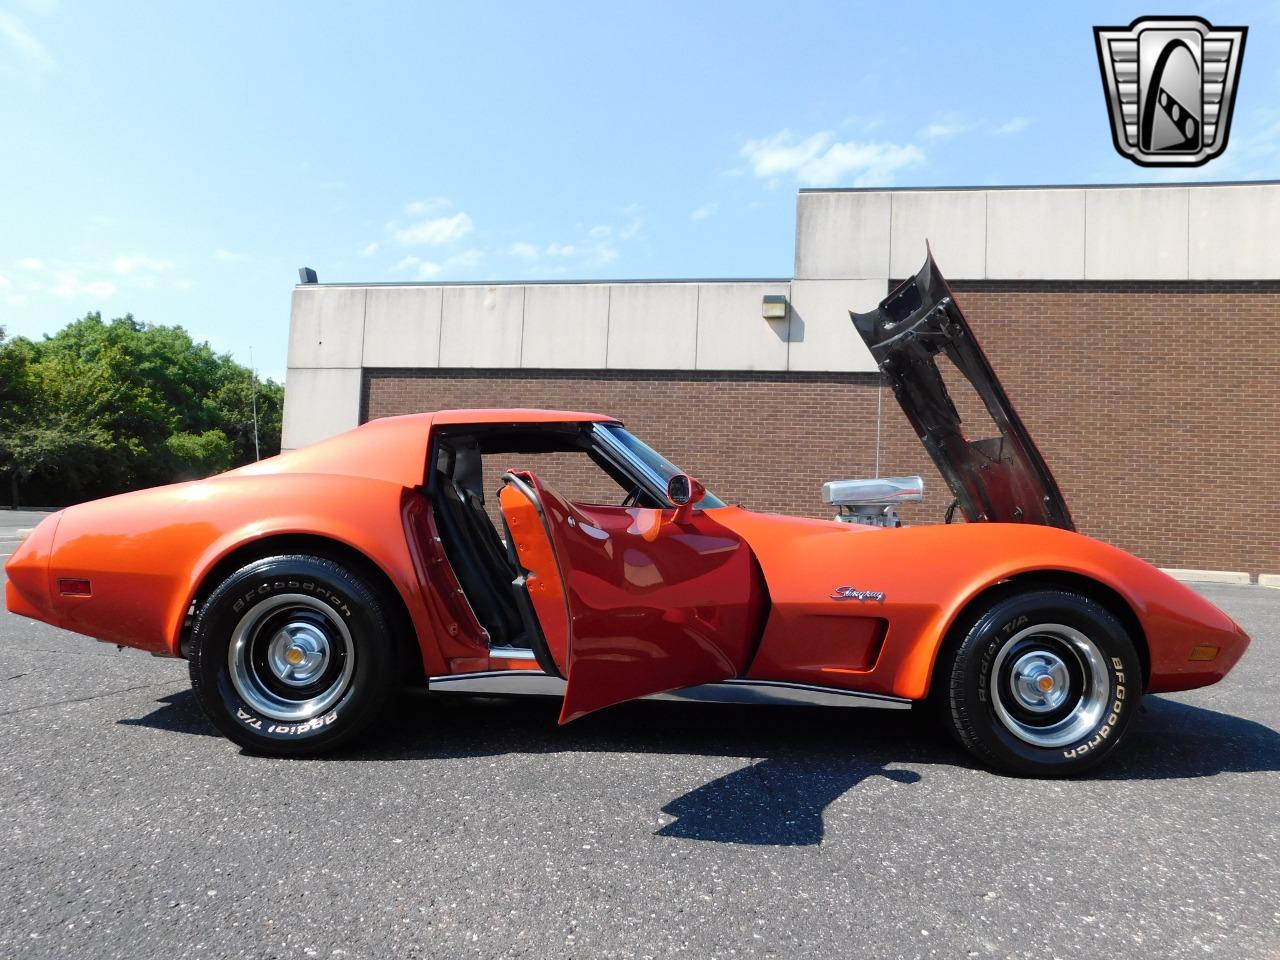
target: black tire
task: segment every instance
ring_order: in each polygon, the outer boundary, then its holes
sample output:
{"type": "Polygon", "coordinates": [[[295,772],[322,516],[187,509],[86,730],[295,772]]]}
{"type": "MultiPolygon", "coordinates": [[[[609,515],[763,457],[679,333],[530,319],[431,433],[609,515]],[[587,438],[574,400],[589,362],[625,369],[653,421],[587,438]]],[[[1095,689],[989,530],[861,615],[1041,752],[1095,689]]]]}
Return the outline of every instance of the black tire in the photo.
{"type": "Polygon", "coordinates": [[[983,764],[997,771],[1022,776],[1069,777],[1094,767],[1117,749],[1141,700],[1143,673],[1134,642],[1119,619],[1092,598],[1063,590],[1032,587],[1002,596],[959,625],[947,652],[939,661],[935,690],[942,719],[949,732],[983,764]]]}
{"type": "Polygon", "coordinates": [[[365,580],[334,561],[313,556],[291,555],[267,558],[247,565],[222,582],[203,605],[195,624],[189,666],[194,695],[204,712],[220,731],[250,752],[278,756],[312,755],[335,749],[368,731],[392,704],[399,689],[399,657],[387,604],[365,580]]]}

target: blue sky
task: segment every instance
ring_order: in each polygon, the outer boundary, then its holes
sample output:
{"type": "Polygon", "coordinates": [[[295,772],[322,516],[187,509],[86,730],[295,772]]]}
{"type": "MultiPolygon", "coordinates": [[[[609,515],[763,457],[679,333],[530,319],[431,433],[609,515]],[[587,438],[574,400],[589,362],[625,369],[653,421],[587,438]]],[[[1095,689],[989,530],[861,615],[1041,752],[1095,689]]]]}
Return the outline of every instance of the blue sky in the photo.
{"type": "Polygon", "coordinates": [[[1280,7],[1210,2],[1167,8],[1118,4],[618,4],[88,3],[0,0],[0,322],[12,335],[49,333],[90,309],[184,327],[279,379],[285,370],[289,296],[299,265],[316,267],[322,281],[790,276],[792,267],[795,191],[805,186],[968,185],[1280,178],[1280,7]],[[1125,24],[1138,15],[1177,13],[1250,28],[1230,144],[1224,156],[1195,171],[1146,171],[1117,156],[1111,145],[1091,32],[1094,24],[1125,24]]]}

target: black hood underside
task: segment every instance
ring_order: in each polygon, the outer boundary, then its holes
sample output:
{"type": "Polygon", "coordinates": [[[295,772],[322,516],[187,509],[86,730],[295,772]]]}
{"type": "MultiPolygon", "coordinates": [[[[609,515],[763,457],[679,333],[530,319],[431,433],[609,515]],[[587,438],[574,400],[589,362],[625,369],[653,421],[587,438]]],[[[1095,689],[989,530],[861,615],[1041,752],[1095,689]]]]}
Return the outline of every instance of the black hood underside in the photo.
{"type": "Polygon", "coordinates": [[[1074,523],[1057,483],[986,358],[930,253],[920,273],[899,285],[873,312],[850,314],[854,324],[892,388],[899,403],[950,488],[967,522],[1024,522],[1075,530],[1074,523]],[[963,431],[962,423],[937,364],[938,354],[945,354],[974,388],[1001,434],[992,438],[969,439],[963,431]]]}

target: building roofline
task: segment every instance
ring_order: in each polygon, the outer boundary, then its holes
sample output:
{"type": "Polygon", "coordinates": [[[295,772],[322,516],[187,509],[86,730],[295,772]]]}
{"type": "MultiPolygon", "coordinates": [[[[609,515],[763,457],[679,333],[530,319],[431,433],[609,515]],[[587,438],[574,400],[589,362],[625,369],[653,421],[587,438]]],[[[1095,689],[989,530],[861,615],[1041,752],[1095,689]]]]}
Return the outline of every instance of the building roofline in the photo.
{"type": "Polygon", "coordinates": [[[863,187],[800,188],[799,194],[824,193],[883,193],[1048,190],[1133,189],[1187,188],[1194,187],[1280,186],[1280,180],[1266,180],[1151,182],[1080,184],[1040,184],[937,186],[863,187]]]}
{"type": "Polygon", "coordinates": [[[793,282],[793,277],[780,278],[701,278],[583,279],[529,280],[413,281],[366,281],[299,283],[294,285],[295,289],[306,289],[316,287],[477,287],[500,286],[578,286],[593,285],[597,286],[618,285],[633,286],[639,284],[789,284],[793,282]]]}

